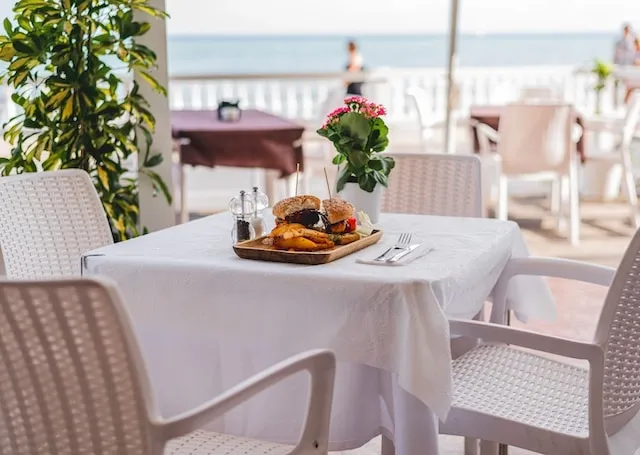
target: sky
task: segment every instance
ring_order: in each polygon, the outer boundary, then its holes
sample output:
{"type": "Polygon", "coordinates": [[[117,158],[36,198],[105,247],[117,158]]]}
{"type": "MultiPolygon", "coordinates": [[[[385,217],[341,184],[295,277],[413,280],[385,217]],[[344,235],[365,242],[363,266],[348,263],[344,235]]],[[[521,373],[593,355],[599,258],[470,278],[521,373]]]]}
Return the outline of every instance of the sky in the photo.
{"type": "MultiPolygon", "coordinates": [[[[182,35],[205,34],[331,34],[350,35],[382,33],[440,33],[448,31],[449,11],[449,0],[271,0],[167,0],[167,10],[171,16],[168,26],[169,33],[182,35]]],[[[623,22],[637,23],[640,30],[640,2],[636,0],[460,0],[460,32],[465,33],[591,32],[618,32],[623,22]]]]}
{"type": "MultiPolygon", "coordinates": [[[[195,0],[165,0],[171,18],[168,23],[168,32],[172,35],[235,34],[337,34],[342,35],[402,33],[442,33],[447,31],[449,16],[449,0],[195,0]]],[[[593,32],[617,32],[625,20],[635,25],[640,31],[640,2],[636,0],[461,0],[460,31],[464,33],[510,33],[593,32]]],[[[13,0],[0,0],[0,18],[9,15],[13,0]]]]}

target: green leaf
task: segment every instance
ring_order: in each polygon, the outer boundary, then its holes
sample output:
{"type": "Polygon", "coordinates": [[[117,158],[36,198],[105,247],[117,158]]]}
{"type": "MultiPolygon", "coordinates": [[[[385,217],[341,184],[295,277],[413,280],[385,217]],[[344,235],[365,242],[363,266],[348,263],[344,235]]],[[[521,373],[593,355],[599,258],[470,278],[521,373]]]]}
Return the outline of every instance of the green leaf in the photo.
{"type": "Polygon", "coordinates": [[[165,88],[152,76],[144,71],[140,71],[139,73],[142,78],[156,91],[166,97],[167,93],[167,92],[165,88]]]}
{"type": "Polygon", "coordinates": [[[14,40],[13,42],[13,46],[16,51],[20,53],[31,54],[35,53],[34,52],[33,43],[30,43],[26,41],[18,40],[14,40]]]}
{"type": "Polygon", "coordinates": [[[148,168],[157,166],[163,162],[163,157],[161,154],[157,154],[153,156],[152,156],[147,160],[145,161],[144,166],[148,168]]]}
{"type": "Polygon", "coordinates": [[[340,154],[337,155],[333,157],[332,162],[335,165],[339,165],[345,162],[346,161],[346,157],[344,155],[340,154]]]}
{"type": "Polygon", "coordinates": [[[360,168],[366,166],[369,161],[369,157],[364,151],[358,150],[350,150],[348,154],[347,159],[354,167],[360,168]]]}
{"type": "Polygon", "coordinates": [[[62,111],[62,115],[61,120],[64,122],[68,120],[73,114],[74,109],[73,102],[73,97],[69,97],[65,103],[62,111]]]}
{"type": "Polygon", "coordinates": [[[109,177],[106,170],[102,167],[99,166],[97,169],[97,174],[100,181],[105,190],[109,190],[110,185],[109,184],[109,177]]]}
{"type": "Polygon", "coordinates": [[[362,175],[358,178],[358,184],[361,189],[367,192],[372,193],[374,190],[376,185],[376,181],[372,174],[367,173],[362,175]]]}
{"type": "Polygon", "coordinates": [[[11,21],[7,18],[5,18],[3,22],[4,29],[7,35],[7,36],[11,37],[13,34],[13,27],[11,21]]]}
{"type": "Polygon", "coordinates": [[[371,132],[371,124],[362,114],[354,112],[348,112],[340,117],[339,124],[345,134],[350,137],[359,141],[364,145],[366,142],[368,137],[371,132]]]}

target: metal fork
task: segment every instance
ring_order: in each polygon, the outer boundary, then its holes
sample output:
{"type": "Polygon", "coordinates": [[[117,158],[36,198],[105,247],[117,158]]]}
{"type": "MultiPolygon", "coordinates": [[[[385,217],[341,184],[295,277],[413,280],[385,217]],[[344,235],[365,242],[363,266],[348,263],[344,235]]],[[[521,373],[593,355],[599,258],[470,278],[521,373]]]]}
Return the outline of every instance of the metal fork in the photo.
{"type": "Polygon", "coordinates": [[[395,246],[391,247],[378,257],[374,261],[384,261],[386,256],[391,252],[398,250],[404,250],[408,249],[411,244],[412,234],[408,233],[402,233],[399,238],[395,246]]]}

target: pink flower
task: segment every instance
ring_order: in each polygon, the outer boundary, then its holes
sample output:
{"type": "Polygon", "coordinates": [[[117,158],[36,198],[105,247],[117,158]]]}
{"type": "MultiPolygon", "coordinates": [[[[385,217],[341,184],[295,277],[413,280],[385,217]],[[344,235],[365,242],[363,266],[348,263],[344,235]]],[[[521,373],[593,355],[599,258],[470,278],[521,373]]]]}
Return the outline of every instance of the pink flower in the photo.
{"type": "Polygon", "coordinates": [[[349,112],[355,112],[359,113],[364,117],[368,119],[375,119],[388,113],[384,107],[385,106],[370,102],[366,98],[359,96],[352,96],[344,99],[344,105],[335,109],[327,115],[327,117],[321,128],[324,129],[331,125],[337,124],[341,116],[349,112]]]}

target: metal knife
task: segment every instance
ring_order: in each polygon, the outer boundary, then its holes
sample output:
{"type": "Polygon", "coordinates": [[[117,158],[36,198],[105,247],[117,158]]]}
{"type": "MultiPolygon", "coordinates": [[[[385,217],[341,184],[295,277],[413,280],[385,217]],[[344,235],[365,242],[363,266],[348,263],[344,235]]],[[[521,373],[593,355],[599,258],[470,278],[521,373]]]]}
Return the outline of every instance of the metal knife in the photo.
{"type": "Polygon", "coordinates": [[[391,246],[393,247],[388,248],[385,252],[373,260],[378,261],[384,261],[386,256],[393,251],[398,250],[403,250],[403,251],[405,250],[396,246],[391,246]]]}
{"type": "Polygon", "coordinates": [[[390,258],[385,261],[385,262],[389,263],[393,263],[397,262],[401,259],[407,255],[412,252],[420,246],[420,244],[414,244],[405,249],[399,253],[396,254],[390,258]]]}

